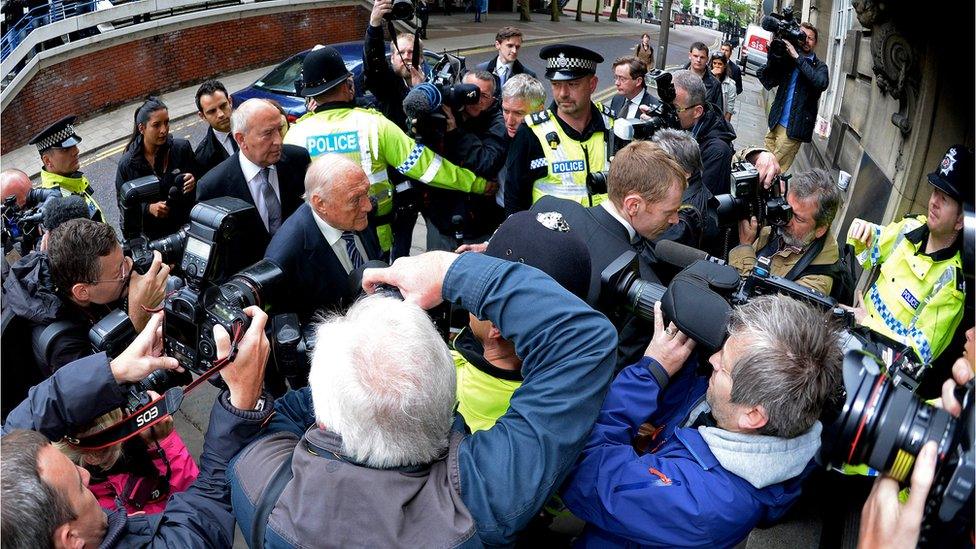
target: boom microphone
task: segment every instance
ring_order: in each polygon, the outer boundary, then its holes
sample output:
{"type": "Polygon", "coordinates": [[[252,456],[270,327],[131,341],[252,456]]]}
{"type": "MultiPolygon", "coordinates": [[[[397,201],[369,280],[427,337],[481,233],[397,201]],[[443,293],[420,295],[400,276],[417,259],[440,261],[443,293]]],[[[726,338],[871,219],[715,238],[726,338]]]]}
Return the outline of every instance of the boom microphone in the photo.
{"type": "Polygon", "coordinates": [[[43,211],[43,219],[42,224],[46,231],[50,231],[66,221],[78,218],[85,219],[90,218],[90,213],[86,201],[80,195],[71,195],[64,197],[57,197],[49,199],[45,204],[43,211]]]}
{"type": "Polygon", "coordinates": [[[655,244],[654,252],[657,259],[669,264],[683,269],[700,260],[704,260],[721,265],[726,265],[726,261],[720,258],[714,257],[701,250],[669,240],[661,240],[655,244]]]}
{"type": "Polygon", "coordinates": [[[428,114],[439,108],[442,102],[442,96],[440,90],[435,86],[426,82],[418,85],[411,89],[403,99],[403,108],[408,119],[414,119],[428,114]]]}

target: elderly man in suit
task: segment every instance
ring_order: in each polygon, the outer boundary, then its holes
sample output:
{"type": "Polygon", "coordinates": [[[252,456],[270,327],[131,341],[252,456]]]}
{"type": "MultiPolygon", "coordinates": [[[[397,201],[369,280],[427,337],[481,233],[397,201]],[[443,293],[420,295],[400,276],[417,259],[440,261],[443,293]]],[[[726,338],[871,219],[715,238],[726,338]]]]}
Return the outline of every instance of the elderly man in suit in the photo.
{"type": "Polygon", "coordinates": [[[340,154],[327,154],[317,158],[310,166],[305,178],[305,203],[289,218],[275,235],[267,249],[266,255],[283,269],[289,294],[278,306],[279,312],[295,312],[303,323],[308,321],[316,311],[341,306],[357,295],[349,286],[349,273],[371,260],[382,256],[375,230],[368,230],[368,215],[372,208],[368,194],[370,183],[366,174],[358,164],[340,154]]]}
{"type": "Polygon", "coordinates": [[[633,56],[624,56],[616,59],[613,64],[614,84],[618,93],[611,100],[611,108],[616,118],[637,118],[642,112],[638,109],[642,105],[651,106],[660,102],[646,91],[646,81],[647,67],[644,62],[633,56]]]}
{"type": "Polygon", "coordinates": [[[304,148],[290,145],[283,145],[280,130],[280,113],[272,103],[263,99],[251,99],[241,104],[231,117],[231,128],[233,136],[240,150],[209,171],[201,180],[198,186],[198,201],[224,196],[236,197],[255,205],[270,238],[277,232],[287,218],[300,206],[306,169],[310,161],[308,153],[304,148]]]}
{"type": "Polygon", "coordinates": [[[520,29],[510,26],[502,27],[496,34],[494,47],[498,52],[497,56],[476,66],[476,70],[482,70],[493,74],[496,80],[494,89],[496,99],[500,98],[502,86],[512,77],[519,74],[526,74],[534,78],[536,74],[524,66],[518,59],[518,54],[521,48],[523,40],[523,35],[520,29]]]}

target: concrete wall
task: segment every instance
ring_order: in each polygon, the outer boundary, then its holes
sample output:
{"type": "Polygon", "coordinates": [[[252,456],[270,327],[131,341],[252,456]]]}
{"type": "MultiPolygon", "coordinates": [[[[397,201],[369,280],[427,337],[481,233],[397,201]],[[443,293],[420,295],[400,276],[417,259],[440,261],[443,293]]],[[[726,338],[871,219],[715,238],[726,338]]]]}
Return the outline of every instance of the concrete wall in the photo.
{"type": "Polygon", "coordinates": [[[0,155],[25,144],[34,134],[52,121],[72,113],[85,117],[147,95],[185,87],[214,76],[272,64],[319,43],[331,43],[363,39],[369,12],[358,2],[331,2],[320,6],[306,5],[252,12],[245,16],[227,15],[158,27],[150,32],[134,33],[129,38],[93,45],[81,52],[72,52],[51,60],[37,71],[3,110],[3,131],[0,137],[0,155]]]}

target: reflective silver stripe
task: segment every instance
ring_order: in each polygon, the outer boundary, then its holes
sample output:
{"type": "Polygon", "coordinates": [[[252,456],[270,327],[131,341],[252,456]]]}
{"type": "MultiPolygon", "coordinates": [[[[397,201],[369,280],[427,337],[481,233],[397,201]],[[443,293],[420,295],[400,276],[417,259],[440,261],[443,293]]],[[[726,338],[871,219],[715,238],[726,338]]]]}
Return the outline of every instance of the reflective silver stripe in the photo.
{"type": "Polygon", "coordinates": [[[404,192],[413,188],[413,186],[409,181],[405,181],[395,186],[395,190],[397,193],[404,192]]]}
{"type": "Polygon", "coordinates": [[[919,305],[909,324],[909,327],[914,327],[923,310],[926,306],[946,285],[954,282],[954,276],[955,266],[951,264],[946,267],[946,268],[938,280],[924,300],[919,305]]]}
{"type": "Polygon", "coordinates": [[[541,181],[536,183],[536,189],[542,192],[543,194],[580,201],[588,196],[584,185],[573,184],[569,185],[547,181],[541,181]]]}
{"type": "Polygon", "coordinates": [[[442,164],[443,160],[440,155],[434,154],[434,158],[424,173],[420,176],[419,180],[429,184],[437,174],[442,164]]]}

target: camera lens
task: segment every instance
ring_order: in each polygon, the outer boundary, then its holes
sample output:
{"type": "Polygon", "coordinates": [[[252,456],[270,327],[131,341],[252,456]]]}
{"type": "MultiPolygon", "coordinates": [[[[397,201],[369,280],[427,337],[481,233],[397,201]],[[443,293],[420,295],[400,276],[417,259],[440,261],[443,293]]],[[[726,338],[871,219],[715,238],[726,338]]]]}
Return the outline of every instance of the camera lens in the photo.
{"type": "Polygon", "coordinates": [[[853,350],[845,357],[844,376],[847,398],[837,422],[839,437],[833,452],[835,460],[853,464],[865,464],[903,482],[911,472],[917,455],[923,445],[931,439],[937,442],[939,456],[945,455],[955,435],[957,421],[949,414],[924,402],[903,386],[897,386],[874,368],[866,367],[862,359],[874,360],[853,350]]]}

